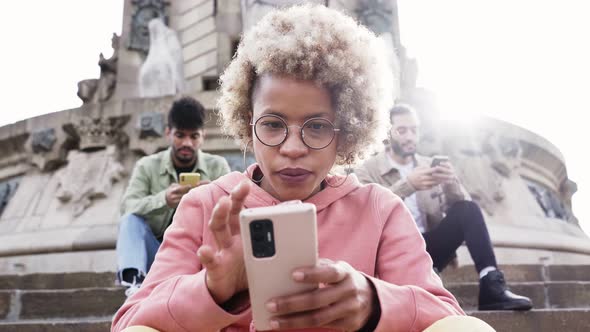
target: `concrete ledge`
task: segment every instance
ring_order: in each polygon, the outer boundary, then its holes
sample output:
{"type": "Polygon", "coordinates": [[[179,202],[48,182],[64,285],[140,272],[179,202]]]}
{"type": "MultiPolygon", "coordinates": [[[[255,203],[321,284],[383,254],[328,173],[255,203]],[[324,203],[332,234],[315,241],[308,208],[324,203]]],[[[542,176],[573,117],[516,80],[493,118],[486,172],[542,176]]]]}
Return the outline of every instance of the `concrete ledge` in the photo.
{"type": "Polygon", "coordinates": [[[84,272],[115,272],[117,261],[115,250],[110,250],[83,251],[43,254],[4,257],[0,257],[0,275],[30,274],[39,273],[61,273],[84,272]]]}
{"type": "Polygon", "coordinates": [[[75,251],[113,249],[116,243],[118,228],[117,224],[109,225],[92,225],[85,227],[66,228],[47,230],[41,230],[33,232],[10,234],[0,236],[0,257],[5,256],[11,256],[75,251]]]}

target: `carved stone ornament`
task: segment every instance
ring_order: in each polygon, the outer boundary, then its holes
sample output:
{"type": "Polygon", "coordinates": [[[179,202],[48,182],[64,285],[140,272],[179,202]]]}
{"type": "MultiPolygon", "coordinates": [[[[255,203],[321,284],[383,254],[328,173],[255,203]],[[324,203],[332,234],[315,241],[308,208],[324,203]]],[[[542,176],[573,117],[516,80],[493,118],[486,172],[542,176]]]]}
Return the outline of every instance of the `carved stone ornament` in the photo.
{"type": "Polygon", "coordinates": [[[147,54],[150,47],[148,24],[153,18],[161,18],[167,26],[168,22],[168,16],[166,11],[171,2],[159,0],[133,0],[132,3],[135,7],[135,11],[132,15],[131,27],[131,31],[128,46],[129,50],[135,50],[147,54]]]}
{"type": "Polygon", "coordinates": [[[37,131],[32,134],[32,148],[33,152],[37,153],[44,152],[49,152],[52,148],[57,140],[55,130],[56,129],[50,128],[48,129],[44,129],[37,131]]]}
{"type": "Polygon", "coordinates": [[[19,184],[22,177],[12,178],[12,179],[0,182],[0,217],[4,210],[13,196],[17,189],[19,184]]]}
{"type": "Polygon", "coordinates": [[[155,137],[160,137],[164,136],[165,126],[164,114],[158,113],[147,112],[141,114],[139,118],[138,128],[140,132],[140,138],[155,137]]]}
{"type": "Polygon", "coordinates": [[[59,183],[59,187],[56,196],[63,204],[72,204],[73,214],[76,217],[82,214],[92,203],[92,199],[102,198],[106,197],[110,192],[113,184],[121,179],[125,173],[123,165],[115,159],[116,149],[114,146],[110,146],[106,149],[93,152],[89,152],[71,151],[68,156],[68,163],[67,167],[59,171],[57,175],[59,183]]]}
{"type": "Polygon", "coordinates": [[[532,181],[527,181],[528,188],[534,196],[537,202],[547,217],[560,219],[564,220],[568,220],[570,216],[563,203],[561,202],[556,193],[539,184],[532,181]]]}
{"type": "Polygon", "coordinates": [[[64,130],[73,137],[79,141],[79,149],[83,151],[88,150],[94,150],[104,148],[110,145],[120,145],[126,136],[124,132],[120,129],[128,122],[130,116],[121,116],[123,117],[99,118],[82,118],[78,123],[65,125],[64,130]]]}

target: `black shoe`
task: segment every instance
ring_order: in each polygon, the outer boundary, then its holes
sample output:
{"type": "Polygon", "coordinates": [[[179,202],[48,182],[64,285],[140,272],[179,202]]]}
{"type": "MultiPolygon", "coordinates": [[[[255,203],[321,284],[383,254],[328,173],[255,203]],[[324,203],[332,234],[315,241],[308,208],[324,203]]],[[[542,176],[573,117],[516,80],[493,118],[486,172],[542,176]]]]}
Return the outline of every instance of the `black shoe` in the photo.
{"type": "Polygon", "coordinates": [[[489,271],[487,275],[480,279],[479,298],[478,310],[530,310],[532,307],[532,303],[530,299],[526,297],[517,295],[508,290],[505,281],[503,273],[499,270],[489,271]]]}

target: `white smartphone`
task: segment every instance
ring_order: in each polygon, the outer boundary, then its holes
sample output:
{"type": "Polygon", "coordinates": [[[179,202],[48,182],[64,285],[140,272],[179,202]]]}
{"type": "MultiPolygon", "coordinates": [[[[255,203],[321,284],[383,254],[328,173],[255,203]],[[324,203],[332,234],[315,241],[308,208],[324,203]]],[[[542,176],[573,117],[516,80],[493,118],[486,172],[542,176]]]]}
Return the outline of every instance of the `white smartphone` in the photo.
{"type": "Polygon", "coordinates": [[[439,155],[435,155],[432,160],[431,167],[435,167],[439,165],[444,162],[449,162],[449,157],[447,156],[439,155]]]}
{"type": "Polygon", "coordinates": [[[283,203],[275,206],[249,209],[242,210],[240,214],[240,225],[243,244],[244,258],[248,282],[251,306],[255,328],[260,331],[272,330],[268,322],[273,315],[266,309],[265,305],[270,299],[280,296],[289,295],[316,289],[318,285],[295,282],[292,277],[293,270],[297,268],[315,266],[318,260],[317,232],[316,221],[316,208],[314,204],[300,203],[283,203]]]}

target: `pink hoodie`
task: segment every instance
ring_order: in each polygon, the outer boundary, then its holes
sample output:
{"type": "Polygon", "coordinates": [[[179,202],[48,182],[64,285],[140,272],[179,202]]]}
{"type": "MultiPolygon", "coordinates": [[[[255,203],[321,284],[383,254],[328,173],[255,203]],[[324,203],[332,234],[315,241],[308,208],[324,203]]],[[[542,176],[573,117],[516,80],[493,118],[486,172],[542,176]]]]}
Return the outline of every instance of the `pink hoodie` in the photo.
{"type": "MultiPolygon", "coordinates": [[[[306,201],[317,206],[319,257],[345,261],[368,277],[376,288],[381,310],[381,317],[376,331],[421,331],[436,321],[450,315],[464,315],[457,301],[443,286],[441,281],[432,269],[432,262],[425,249],[425,244],[410,214],[401,200],[390,191],[378,185],[361,185],[352,173],[340,187],[327,187],[306,201]]],[[[120,331],[129,326],[146,325],[165,332],[182,331],[249,331],[252,318],[250,308],[236,315],[227,312],[215,303],[208,291],[205,281],[205,275],[196,253],[201,244],[215,244],[214,239],[207,226],[214,206],[221,197],[228,195],[234,187],[247,177],[244,173],[233,172],[207,185],[194,189],[182,199],[171,226],[167,230],[161,247],[143,285],[137,293],[126,301],[114,317],[112,331],[120,331]]],[[[280,202],[256,185],[252,185],[245,203],[246,208],[274,205],[280,202]]],[[[329,182],[339,184],[344,179],[340,177],[329,182]]],[[[325,329],[308,329],[304,331],[328,331],[325,329]]]]}

